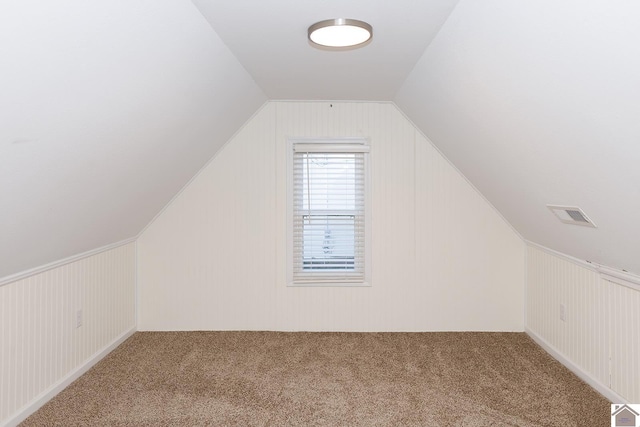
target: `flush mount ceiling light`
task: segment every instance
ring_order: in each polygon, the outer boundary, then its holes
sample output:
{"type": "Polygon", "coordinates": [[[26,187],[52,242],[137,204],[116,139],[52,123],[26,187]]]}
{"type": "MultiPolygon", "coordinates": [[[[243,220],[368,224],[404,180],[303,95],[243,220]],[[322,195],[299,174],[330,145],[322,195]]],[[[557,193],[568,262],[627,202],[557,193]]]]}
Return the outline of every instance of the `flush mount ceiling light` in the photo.
{"type": "Polygon", "coordinates": [[[318,22],[310,26],[308,30],[308,38],[314,45],[331,48],[353,48],[362,46],[372,38],[373,32],[371,25],[362,21],[351,19],[338,18],[336,19],[331,19],[318,22]]]}

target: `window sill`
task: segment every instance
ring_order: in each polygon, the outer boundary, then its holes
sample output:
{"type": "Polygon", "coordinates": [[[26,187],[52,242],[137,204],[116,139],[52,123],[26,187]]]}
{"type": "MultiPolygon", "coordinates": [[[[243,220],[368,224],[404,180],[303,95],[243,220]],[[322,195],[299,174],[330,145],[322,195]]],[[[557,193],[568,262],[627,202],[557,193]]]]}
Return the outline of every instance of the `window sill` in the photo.
{"type": "Polygon", "coordinates": [[[292,282],[294,283],[288,283],[287,287],[295,288],[306,287],[339,287],[343,288],[354,287],[371,287],[371,284],[368,282],[317,282],[306,282],[298,283],[292,282]]]}

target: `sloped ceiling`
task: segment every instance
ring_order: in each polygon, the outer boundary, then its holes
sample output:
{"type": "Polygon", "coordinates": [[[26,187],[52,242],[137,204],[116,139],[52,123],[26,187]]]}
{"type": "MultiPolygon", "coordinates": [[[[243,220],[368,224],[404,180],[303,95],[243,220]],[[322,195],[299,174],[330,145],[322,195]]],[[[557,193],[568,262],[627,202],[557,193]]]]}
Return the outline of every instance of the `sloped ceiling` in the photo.
{"type": "Polygon", "coordinates": [[[174,0],[116,1],[22,1],[0,1],[0,278],[135,236],[196,172],[267,98],[191,2],[174,0]]]}
{"type": "Polygon", "coordinates": [[[396,103],[414,121],[497,208],[525,238],[574,257],[640,274],[640,26],[640,3],[625,1],[541,1],[519,2],[500,0],[481,1],[462,0],[412,71],[396,97],[396,103]],[[597,225],[597,229],[563,224],[546,208],[547,204],[580,206],[597,225]]]}
{"type": "Polygon", "coordinates": [[[527,239],[578,258],[640,273],[638,214],[640,210],[640,29],[640,3],[625,1],[557,1],[463,0],[399,1],[331,0],[310,3],[296,0],[246,1],[201,0],[67,1],[26,0],[0,3],[0,278],[137,235],[170,199],[266,99],[324,99],[393,100],[527,239]],[[367,20],[374,25],[374,41],[363,49],[347,52],[328,52],[311,48],[306,41],[306,27],[317,20],[343,16],[367,20]],[[598,224],[597,230],[562,224],[546,209],[545,204],[578,205],[598,224]]]}

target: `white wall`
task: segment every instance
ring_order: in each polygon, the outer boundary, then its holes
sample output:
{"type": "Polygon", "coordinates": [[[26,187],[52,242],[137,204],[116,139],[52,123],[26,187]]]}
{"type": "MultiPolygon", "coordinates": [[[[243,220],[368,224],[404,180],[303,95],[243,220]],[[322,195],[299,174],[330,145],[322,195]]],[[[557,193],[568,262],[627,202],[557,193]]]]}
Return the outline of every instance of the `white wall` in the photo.
{"type": "Polygon", "coordinates": [[[139,281],[139,330],[333,330],[378,331],[494,330],[521,331],[524,326],[524,244],[517,234],[391,103],[269,102],[138,238],[139,281]],[[373,261],[372,286],[368,288],[294,288],[286,286],[286,137],[360,136],[370,138],[372,170],[373,261]]]}
{"type": "Polygon", "coordinates": [[[79,372],[135,329],[135,243],[130,243],[0,287],[0,425],[14,425],[48,399],[79,372]],[[76,329],[76,311],[83,309],[83,325],[76,329]]]}
{"type": "Polygon", "coordinates": [[[605,279],[593,269],[533,246],[529,246],[527,256],[527,331],[569,367],[578,369],[582,375],[604,394],[616,401],[625,400],[632,403],[640,401],[640,289],[621,285],[605,279]],[[566,306],[566,321],[560,321],[560,303],[566,306]]]}

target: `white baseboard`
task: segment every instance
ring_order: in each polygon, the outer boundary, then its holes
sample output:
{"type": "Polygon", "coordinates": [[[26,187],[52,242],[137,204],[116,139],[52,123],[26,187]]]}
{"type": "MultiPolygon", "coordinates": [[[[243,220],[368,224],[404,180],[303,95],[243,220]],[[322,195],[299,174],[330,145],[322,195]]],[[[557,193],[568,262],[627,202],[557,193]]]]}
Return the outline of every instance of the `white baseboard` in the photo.
{"type": "Polygon", "coordinates": [[[630,402],[612,390],[606,385],[600,382],[570,360],[563,354],[556,349],[544,339],[528,328],[525,328],[525,332],[539,345],[553,357],[570,370],[585,382],[613,403],[618,403],[629,404],[630,402]]]}
{"type": "Polygon", "coordinates": [[[5,421],[0,423],[0,427],[15,427],[40,408],[74,381],[86,372],[97,363],[136,332],[136,328],[135,327],[125,332],[117,338],[110,344],[95,354],[85,362],[37,397],[29,404],[25,406],[5,421]]]}

